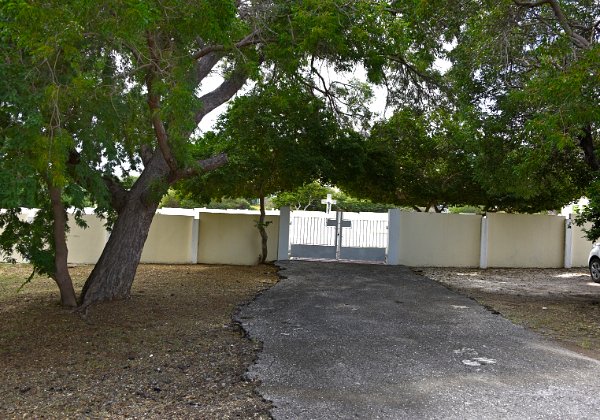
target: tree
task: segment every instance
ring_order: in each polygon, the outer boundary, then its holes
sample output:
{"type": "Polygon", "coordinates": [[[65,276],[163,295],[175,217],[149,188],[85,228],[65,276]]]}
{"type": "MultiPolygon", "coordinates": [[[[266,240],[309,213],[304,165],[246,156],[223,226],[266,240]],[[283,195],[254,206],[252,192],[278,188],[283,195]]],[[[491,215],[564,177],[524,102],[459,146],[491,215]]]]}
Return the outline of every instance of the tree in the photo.
{"type": "Polygon", "coordinates": [[[293,210],[321,210],[325,207],[321,203],[321,199],[325,198],[328,194],[333,194],[334,190],[331,188],[324,185],[317,181],[312,181],[312,182],[303,184],[303,185],[292,191],[285,191],[278,193],[273,202],[277,208],[288,206],[293,210]]]}
{"type": "Polygon", "coordinates": [[[486,118],[481,130],[482,134],[477,144],[477,155],[474,160],[473,177],[485,193],[486,198],[485,202],[473,202],[468,204],[483,205],[489,209],[526,212],[534,212],[559,209],[573,200],[581,197],[590,178],[589,169],[580,157],[580,151],[576,145],[571,143],[558,147],[550,141],[544,141],[531,133],[523,130],[517,124],[509,121],[515,116],[511,110],[506,110],[500,115],[486,118]]]}
{"type": "MultiPolygon", "coordinates": [[[[432,80],[430,69],[435,56],[430,52],[441,44],[437,37],[425,37],[427,20],[423,20],[410,2],[388,2],[325,0],[282,1],[211,0],[193,3],[179,0],[92,3],[80,0],[36,2],[6,0],[0,3],[2,17],[0,29],[5,68],[25,69],[24,61],[36,68],[48,67],[57,79],[32,74],[30,78],[17,77],[14,84],[33,106],[24,106],[6,93],[14,87],[2,88],[2,102],[15,129],[30,120],[44,104],[36,100],[40,88],[53,99],[50,126],[61,133],[61,153],[55,155],[57,173],[89,192],[100,208],[113,211],[115,218],[110,239],[82,291],[83,306],[102,300],[128,297],[150,224],[160,199],[172,184],[201,172],[209,171],[224,164],[224,155],[192,159],[193,133],[206,114],[232,98],[250,79],[260,79],[275,66],[320,92],[341,116],[345,108],[336,101],[351,96],[352,86],[330,83],[321,75],[320,68],[328,67],[347,72],[360,63],[367,71],[370,81],[395,85],[405,98],[432,80]],[[129,189],[112,175],[115,168],[141,171],[140,176],[129,189]],[[210,75],[218,69],[225,78],[216,88],[205,91],[210,75]]],[[[47,123],[38,128],[42,134],[47,123]]]]}
{"type": "MultiPolygon", "coordinates": [[[[288,206],[293,210],[325,211],[326,205],[321,202],[330,193],[337,203],[332,205],[333,209],[342,211],[353,212],[385,212],[396,206],[389,204],[375,203],[366,199],[358,199],[350,196],[339,190],[323,185],[317,181],[305,184],[293,191],[285,191],[278,194],[273,200],[276,207],[288,206]]],[[[337,154],[338,158],[341,155],[337,154]]]]}
{"type": "Polygon", "coordinates": [[[466,107],[476,110],[480,137],[479,152],[475,164],[475,178],[499,208],[527,211],[557,208],[581,196],[599,168],[597,150],[600,131],[599,75],[600,51],[598,44],[600,39],[599,10],[596,1],[528,0],[505,0],[498,2],[474,1],[461,3],[464,24],[461,31],[454,32],[454,46],[447,56],[453,63],[448,75],[454,87],[457,102],[462,109],[466,107]]]}
{"type": "Polygon", "coordinates": [[[226,153],[230,164],[209,173],[200,179],[182,183],[181,188],[186,193],[193,191],[200,196],[209,194],[213,197],[258,197],[260,204],[260,216],[257,227],[261,237],[262,251],[259,263],[265,263],[268,251],[265,212],[265,197],[283,191],[291,191],[328,171],[328,149],[334,148],[340,130],[334,116],[326,107],[324,101],[316,97],[303,85],[284,80],[255,87],[252,92],[233,101],[218,123],[218,132],[206,135],[198,144],[200,155],[226,153]]]}
{"type": "MultiPolygon", "coordinates": [[[[600,104],[597,98],[600,91],[600,79],[598,75],[600,29],[597,2],[546,0],[539,1],[505,0],[498,2],[466,1],[464,13],[467,17],[462,32],[456,33],[455,48],[448,54],[453,64],[449,74],[461,104],[476,109],[480,118],[487,164],[493,164],[488,172],[501,174],[497,187],[503,184],[509,187],[505,192],[497,191],[498,195],[505,195],[513,201],[539,194],[547,202],[551,191],[560,195],[563,203],[575,197],[590,180],[589,172],[598,170],[596,150],[599,132],[600,104]],[[582,163],[588,166],[588,175],[582,174],[582,163]]],[[[487,190],[492,187],[489,177],[482,182],[487,190]]]]}
{"type": "Polygon", "coordinates": [[[213,199],[208,202],[202,202],[205,200],[198,200],[191,194],[187,194],[173,188],[169,188],[166,195],[161,200],[159,207],[185,208],[190,209],[204,207],[211,209],[251,209],[252,207],[249,201],[242,198],[222,198],[213,199]]]}
{"type": "MultiPolygon", "coordinates": [[[[42,30],[38,31],[36,22],[43,21],[51,28],[59,20],[69,20],[69,10],[64,10],[58,15],[45,8],[34,8],[25,3],[2,2],[0,28],[0,71],[3,76],[0,82],[0,176],[2,187],[0,194],[0,208],[9,209],[0,215],[0,227],[5,228],[0,237],[0,250],[9,256],[15,249],[33,264],[33,274],[45,274],[54,279],[59,287],[62,305],[76,306],[77,300],[67,266],[66,226],[67,222],[66,206],[80,208],[84,205],[85,195],[66,169],[71,159],[71,151],[77,144],[69,133],[79,128],[86,117],[81,96],[86,86],[98,87],[95,97],[101,97],[107,91],[87,77],[90,75],[75,68],[84,63],[102,64],[102,59],[81,55],[77,64],[67,57],[80,48],[84,50],[89,46],[74,34],[73,28],[66,28],[52,37],[42,30]],[[24,221],[19,206],[36,207],[40,209],[31,223],[24,221]],[[69,113],[68,122],[62,115],[64,109],[69,113]],[[61,45],[59,50],[56,45],[59,41],[61,45]]],[[[78,138],[78,142],[99,133],[91,128],[78,138]]],[[[88,105],[93,106],[97,104],[96,98],[87,98],[88,105]]],[[[79,212],[74,213],[76,223],[82,223],[79,212]]],[[[106,116],[99,109],[95,115],[106,116]]]]}
{"type": "Polygon", "coordinates": [[[340,180],[340,186],[355,196],[368,198],[376,202],[390,203],[402,206],[419,206],[427,209],[434,208],[439,212],[445,205],[470,203],[479,200],[482,195],[482,191],[472,177],[473,164],[472,145],[473,134],[469,127],[442,109],[429,113],[411,108],[406,108],[397,112],[389,119],[376,124],[364,144],[366,160],[360,173],[340,180]]]}
{"type": "Polygon", "coordinates": [[[397,205],[374,202],[367,199],[355,198],[347,195],[343,192],[339,191],[332,196],[336,199],[336,204],[332,206],[337,210],[347,212],[366,212],[387,213],[389,209],[397,208],[397,205]]]}
{"type": "Polygon", "coordinates": [[[587,190],[587,195],[589,203],[581,209],[577,209],[575,221],[576,225],[583,227],[584,232],[587,239],[592,242],[596,242],[600,237],[600,182],[597,180],[591,183],[587,190]]]}

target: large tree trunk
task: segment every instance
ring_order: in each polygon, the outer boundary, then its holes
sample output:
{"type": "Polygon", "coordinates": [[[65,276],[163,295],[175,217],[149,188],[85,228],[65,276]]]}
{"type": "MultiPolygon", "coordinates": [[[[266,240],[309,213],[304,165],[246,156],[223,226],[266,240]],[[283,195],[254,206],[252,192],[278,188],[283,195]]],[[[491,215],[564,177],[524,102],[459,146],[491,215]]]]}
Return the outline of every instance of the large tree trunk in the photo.
{"type": "Polygon", "coordinates": [[[268,240],[268,236],[266,230],[266,226],[268,225],[265,220],[266,216],[265,205],[265,198],[262,194],[260,197],[260,214],[259,221],[257,225],[261,238],[261,250],[262,248],[260,259],[261,264],[266,262],[268,251],[268,246],[267,248],[268,240]]]}
{"type": "Polygon", "coordinates": [[[583,151],[584,155],[584,160],[590,168],[594,171],[600,170],[600,165],[597,158],[595,151],[592,129],[591,125],[588,124],[583,127],[582,132],[578,137],[580,146],[583,151]]]}
{"type": "Polygon", "coordinates": [[[140,177],[126,196],[122,205],[118,210],[118,216],[108,241],[98,261],[83,288],[81,298],[83,308],[101,301],[128,298],[143,249],[154,216],[162,195],[166,192],[168,184],[166,178],[169,173],[169,169],[164,159],[160,153],[155,153],[140,177]]]}
{"type": "Polygon", "coordinates": [[[53,186],[49,186],[49,192],[53,217],[53,236],[55,248],[55,271],[53,277],[58,286],[60,293],[62,306],[73,307],[77,306],[77,300],[72,281],[68,269],[68,251],[65,232],[67,221],[66,213],[59,188],[53,186]]]}

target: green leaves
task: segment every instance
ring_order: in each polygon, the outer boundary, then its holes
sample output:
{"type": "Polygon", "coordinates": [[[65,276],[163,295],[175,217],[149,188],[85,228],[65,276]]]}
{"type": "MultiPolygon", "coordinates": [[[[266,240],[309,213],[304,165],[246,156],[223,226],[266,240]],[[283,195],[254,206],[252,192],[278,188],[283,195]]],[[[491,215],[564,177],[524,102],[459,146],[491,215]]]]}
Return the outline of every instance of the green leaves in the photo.
{"type": "Polygon", "coordinates": [[[589,200],[588,205],[579,210],[575,219],[575,223],[579,226],[582,226],[588,240],[595,242],[600,238],[600,180],[596,179],[589,185],[586,192],[586,196],[589,200]]]}
{"type": "Polygon", "coordinates": [[[475,1],[465,3],[466,17],[461,31],[456,34],[456,47],[448,54],[454,64],[448,75],[452,80],[459,107],[476,109],[480,120],[478,152],[475,168],[476,179],[499,208],[532,211],[558,208],[581,195],[585,186],[591,178],[589,163],[594,161],[594,152],[584,148],[585,132],[594,132],[590,147],[598,141],[599,102],[597,98],[600,87],[598,46],[599,34],[588,33],[586,37],[591,40],[589,48],[580,48],[567,33],[579,33],[592,28],[597,19],[597,9],[589,2],[557,2],[564,19],[549,5],[532,2],[532,6],[520,6],[510,0],[497,2],[475,1]]]}
{"type": "Polygon", "coordinates": [[[250,198],[269,195],[283,190],[291,190],[307,182],[320,177],[328,170],[327,149],[333,142],[339,130],[334,117],[326,110],[323,102],[299,85],[288,82],[275,85],[259,85],[250,94],[236,99],[219,122],[219,133],[206,135],[198,144],[200,154],[204,156],[224,152],[228,154],[229,164],[205,176],[202,183],[193,182],[185,184],[184,190],[209,191],[211,197],[219,198],[225,196],[250,198]]]}
{"type": "Polygon", "coordinates": [[[52,218],[49,209],[45,208],[38,211],[33,220],[29,220],[17,209],[5,210],[0,214],[0,254],[10,261],[13,252],[19,253],[33,265],[34,273],[52,277],[54,274],[54,243],[51,236],[51,231],[46,227],[52,224],[52,218]]]}
{"type": "Polygon", "coordinates": [[[469,125],[441,109],[429,114],[415,109],[406,108],[396,113],[386,121],[376,124],[365,144],[366,159],[362,171],[341,180],[341,186],[356,196],[368,198],[378,202],[393,203],[403,206],[417,206],[427,207],[438,204],[461,204],[482,199],[482,192],[471,176],[473,168],[472,147],[469,137],[469,125]]]}

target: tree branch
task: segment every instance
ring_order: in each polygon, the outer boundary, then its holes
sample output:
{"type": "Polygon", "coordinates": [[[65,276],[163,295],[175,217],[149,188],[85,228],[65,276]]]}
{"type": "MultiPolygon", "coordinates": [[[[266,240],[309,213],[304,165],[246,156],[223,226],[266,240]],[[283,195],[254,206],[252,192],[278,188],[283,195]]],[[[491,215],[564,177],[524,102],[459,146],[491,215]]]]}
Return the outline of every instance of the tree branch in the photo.
{"type": "Polygon", "coordinates": [[[198,165],[204,172],[208,172],[216,169],[228,163],[228,157],[225,153],[221,153],[221,154],[205,159],[198,161],[198,165]]]}
{"type": "Polygon", "coordinates": [[[221,54],[215,52],[208,54],[203,57],[196,62],[196,79],[197,83],[203,82],[201,81],[208,76],[212,70],[222,57],[221,54]]]}
{"type": "Polygon", "coordinates": [[[187,169],[178,171],[175,176],[171,181],[174,182],[178,180],[188,178],[197,175],[202,172],[209,172],[223,166],[228,163],[228,156],[224,153],[219,154],[209,158],[197,161],[197,167],[187,168],[187,169]]]}
{"type": "Polygon", "coordinates": [[[540,0],[535,2],[516,0],[513,2],[519,6],[520,6],[532,8],[537,7],[544,4],[549,4],[551,0],[540,0]]]}
{"type": "Polygon", "coordinates": [[[197,124],[209,113],[219,106],[231,99],[243,86],[246,82],[248,76],[245,70],[238,69],[234,71],[232,75],[227,79],[218,87],[214,90],[200,97],[202,104],[202,108],[196,112],[195,119],[197,124]]]}
{"type": "Polygon", "coordinates": [[[513,0],[516,5],[523,7],[534,8],[546,4],[550,5],[558,22],[565,32],[571,39],[575,46],[582,49],[588,49],[591,44],[587,39],[574,31],[559,3],[558,0],[541,0],[532,2],[519,0],[513,0]]]}
{"type": "Polygon", "coordinates": [[[125,206],[127,201],[128,191],[124,188],[116,177],[107,175],[103,175],[102,179],[106,186],[110,194],[110,204],[119,214],[125,206]]]}
{"type": "Polygon", "coordinates": [[[151,120],[155,133],[158,142],[159,148],[169,167],[173,172],[177,171],[177,164],[171,152],[168,140],[168,136],[160,115],[160,98],[158,94],[153,93],[153,83],[156,70],[159,66],[158,47],[152,34],[147,33],[147,41],[152,61],[155,65],[148,70],[145,79],[147,91],[147,101],[151,114],[151,120]]]}
{"type": "MultiPolygon", "coordinates": [[[[440,84],[439,82],[429,75],[421,71],[411,64],[404,58],[399,56],[387,56],[386,58],[391,61],[399,64],[411,73],[415,75],[420,79],[425,82],[445,92],[447,91],[446,87],[440,84]]],[[[419,81],[415,80],[417,82],[419,81]]]]}
{"type": "MultiPolygon", "coordinates": [[[[109,197],[111,206],[119,213],[125,205],[129,193],[122,185],[119,179],[111,175],[102,175],[101,178],[108,190],[110,197],[109,197]]],[[[89,191],[93,191],[94,184],[87,175],[82,176],[77,172],[76,167],[77,165],[81,164],[81,156],[79,152],[74,149],[69,152],[69,156],[67,162],[68,173],[84,188],[89,191]]]]}
{"type": "Polygon", "coordinates": [[[578,135],[579,144],[584,154],[584,160],[589,167],[594,171],[598,171],[600,168],[600,164],[596,155],[593,138],[592,129],[591,125],[588,124],[582,128],[582,133],[578,135]]]}
{"type": "Polygon", "coordinates": [[[146,144],[142,144],[140,148],[140,156],[144,165],[147,166],[152,157],[154,153],[154,152],[150,146],[146,144]]]}
{"type": "MultiPolygon", "coordinates": [[[[224,51],[226,47],[223,45],[211,45],[203,48],[191,55],[194,60],[197,60],[203,57],[212,53],[224,51]]],[[[253,45],[259,42],[257,36],[260,31],[256,30],[249,34],[241,40],[234,44],[234,47],[238,49],[251,45],[253,45]]]]}

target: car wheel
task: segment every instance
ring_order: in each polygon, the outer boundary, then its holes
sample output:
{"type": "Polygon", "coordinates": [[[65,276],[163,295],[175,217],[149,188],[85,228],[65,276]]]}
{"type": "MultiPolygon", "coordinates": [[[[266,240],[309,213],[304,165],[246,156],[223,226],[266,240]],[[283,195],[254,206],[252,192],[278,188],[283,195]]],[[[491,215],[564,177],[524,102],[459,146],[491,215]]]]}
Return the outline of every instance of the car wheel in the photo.
{"type": "Polygon", "coordinates": [[[590,262],[589,265],[590,273],[593,281],[596,282],[600,282],[600,258],[596,257],[593,257],[590,262]]]}

